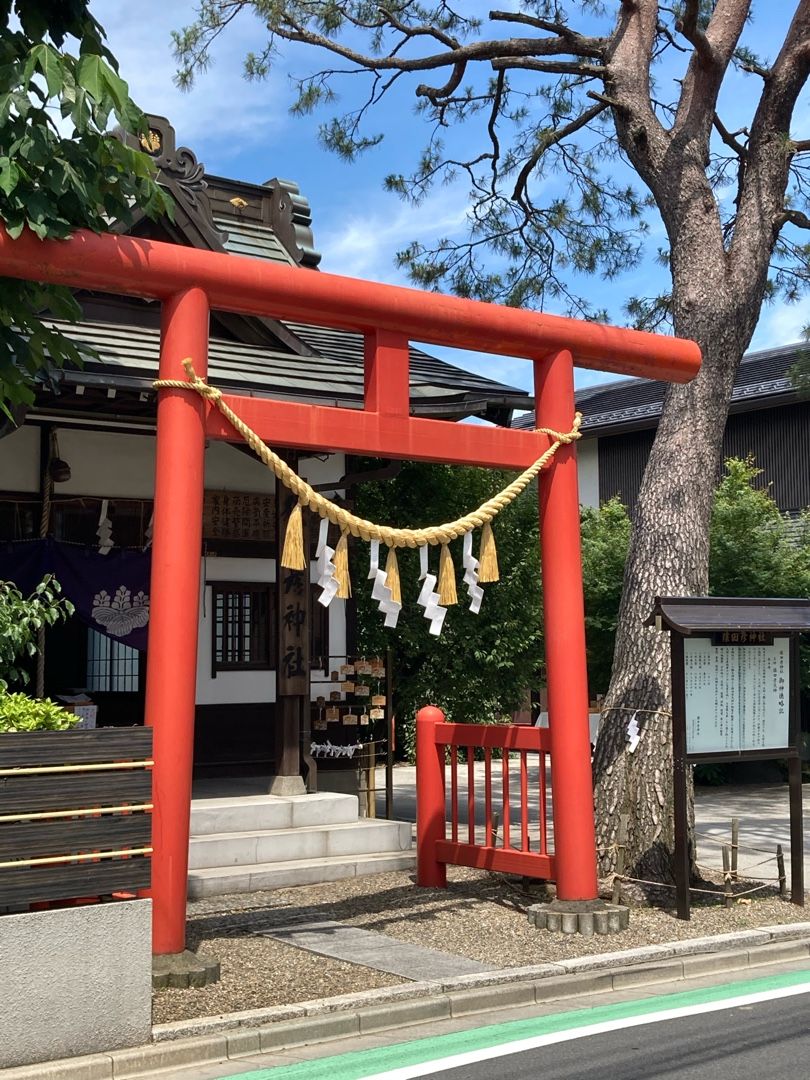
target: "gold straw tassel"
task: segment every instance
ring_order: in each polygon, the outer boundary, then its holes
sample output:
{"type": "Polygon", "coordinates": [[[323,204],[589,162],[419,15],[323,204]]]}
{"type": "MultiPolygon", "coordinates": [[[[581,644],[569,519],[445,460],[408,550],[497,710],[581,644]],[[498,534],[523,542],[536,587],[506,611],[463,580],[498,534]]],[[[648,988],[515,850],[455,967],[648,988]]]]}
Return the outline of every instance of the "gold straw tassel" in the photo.
{"type": "Polygon", "coordinates": [[[441,549],[440,565],[438,586],[440,605],[445,606],[452,605],[458,603],[454,566],[448,545],[444,543],[441,549]]]}
{"type": "Polygon", "coordinates": [[[385,570],[386,572],[386,586],[391,592],[393,602],[401,604],[401,587],[397,557],[395,548],[391,547],[388,553],[385,570]]]}
{"type": "Polygon", "coordinates": [[[344,529],[338,542],[333,560],[335,569],[335,579],[338,583],[337,597],[341,599],[347,599],[351,597],[351,586],[348,561],[348,532],[344,529]]]}
{"type": "Polygon", "coordinates": [[[495,582],[499,580],[499,570],[494,535],[490,523],[486,521],[482,530],[479,555],[479,583],[495,582]]]}
{"type": "Polygon", "coordinates": [[[287,569],[296,570],[304,570],[307,566],[303,546],[302,510],[301,504],[297,503],[290,515],[287,526],[283,550],[281,558],[281,566],[287,569]]]}

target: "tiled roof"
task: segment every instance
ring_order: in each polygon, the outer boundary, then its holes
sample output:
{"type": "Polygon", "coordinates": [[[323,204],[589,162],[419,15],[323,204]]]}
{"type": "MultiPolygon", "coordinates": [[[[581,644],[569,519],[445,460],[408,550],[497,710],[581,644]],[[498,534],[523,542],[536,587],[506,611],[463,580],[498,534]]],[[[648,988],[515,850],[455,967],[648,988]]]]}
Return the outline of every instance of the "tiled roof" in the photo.
{"type": "MultiPolygon", "coordinates": [[[[654,426],[661,413],[664,395],[668,384],[661,381],[635,378],[617,380],[584,389],[576,393],[577,406],[584,415],[582,431],[586,434],[599,435],[614,431],[654,426]]],[[[737,372],[731,402],[731,411],[741,411],[794,398],[795,390],[788,376],[789,369],[803,356],[810,354],[810,343],[797,343],[746,355],[737,372]]],[[[534,427],[534,414],[528,413],[515,419],[513,426],[523,428],[534,427]]]]}
{"type": "Polygon", "coordinates": [[[215,215],[213,220],[217,226],[227,237],[224,243],[225,250],[233,254],[249,256],[287,265],[294,265],[294,259],[274,234],[271,226],[263,223],[215,215]]]}
{"type": "MultiPolygon", "coordinates": [[[[354,408],[362,408],[364,380],[362,335],[296,324],[290,328],[318,352],[318,356],[306,357],[212,337],[209,352],[209,377],[212,383],[225,391],[354,408]]],[[[157,375],[160,333],[156,328],[86,321],[77,326],[51,320],[61,331],[96,350],[100,359],[87,358],[81,370],[65,370],[60,377],[68,385],[79,385],[102,381],[110,387],[143,392],[157,375]]],[[[523,408],[528,397],[524,391],[466,372],[413,348],[411,352],[411,402],[414,415],[463,416],[484,412],[488,407],[523,408]]]]}

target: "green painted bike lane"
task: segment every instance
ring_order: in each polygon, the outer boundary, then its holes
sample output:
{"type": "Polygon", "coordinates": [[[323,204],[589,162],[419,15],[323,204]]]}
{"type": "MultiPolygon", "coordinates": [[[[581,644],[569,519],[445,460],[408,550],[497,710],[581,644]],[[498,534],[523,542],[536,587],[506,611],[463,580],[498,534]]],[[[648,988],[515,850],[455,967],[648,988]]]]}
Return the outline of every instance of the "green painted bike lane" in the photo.
{"type": "Polygon", "coordinates": [[[579,1029],[586,1035],[588,1028],[643,1017],[653,1018],[656,1013],[718,1003],[750,995],[806,986],[810,993],[810,970],[806,970],[659,996],[498,1024],[366,1050],[353,1052],[233,1075],[227,1080],[360,1080],[393,1070],[416,1066],[436,1061],[438,1069],[442,1060],[462,1054],[477,1052],[519,1041],[579,1029]]]}

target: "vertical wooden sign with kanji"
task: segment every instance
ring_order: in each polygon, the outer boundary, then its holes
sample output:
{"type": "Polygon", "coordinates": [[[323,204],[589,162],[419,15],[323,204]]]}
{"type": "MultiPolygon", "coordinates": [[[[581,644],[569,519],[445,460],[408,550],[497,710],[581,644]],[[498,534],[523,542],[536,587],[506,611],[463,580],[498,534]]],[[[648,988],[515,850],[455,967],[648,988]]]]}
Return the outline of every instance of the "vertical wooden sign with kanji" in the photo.
{"type": "MultiPolygon", "coordinates": [[[[309,608],[309,570],[297,571],[281,567],[280,560],[277,564],[278,634],[279,651],[277,669],[277,696],[309,696],[310,681],[309,628],[310,619],[309,608]]],[[[295,496],[282,487],[279,499],[279,551],[281,550],[289,516],[296,503],[295,496]]],[[[304,535],[304,550],[308,551],[306,531],[307,519],[305,514],[303,519],[304,535]]]]}

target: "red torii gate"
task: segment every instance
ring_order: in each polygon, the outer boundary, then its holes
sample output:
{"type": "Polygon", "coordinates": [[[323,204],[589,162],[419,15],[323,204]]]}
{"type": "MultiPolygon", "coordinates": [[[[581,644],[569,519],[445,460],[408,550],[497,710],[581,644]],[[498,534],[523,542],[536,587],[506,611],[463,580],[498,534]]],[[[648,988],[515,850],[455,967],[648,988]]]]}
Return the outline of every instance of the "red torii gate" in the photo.
{"type": "MultiPolygon", "coordinates": [[[[13,242],[0,226],[0,275],[155,299],[162,302],[160,379],[184,379],[182,359],[192,357],[198,376],[206,379],[210,309],[273,317],[361,332],[365,339],[365,398],[363,411],[229,395],[224,399],[260,437],[272,445],[524,470],[551,444],[547,434],[415,418],[409,415],[409,340],[527,358],[534,363],[537,424],[567,432],[574,415],[573,365],[676,382],[689,381],[700,368],[700,351],[693,342],[331,275],[265,264],[251,258],[203,251],[123,236],[78,232],[68,241],[40,241],[28,231],[13,242]]],[[[195,696],[205,438],[234,440],[234,433],[221,414],[192,391],[161,389],[158,394],[156,467],[146,723],[154,727],[153,902],[153,952],[177,953],[184,949],[195,696]]],[[[575,447],[562,446],[540,478],[539,498],[558,898],[565,900],[595,900],[597,889],[575,447]]]]}

